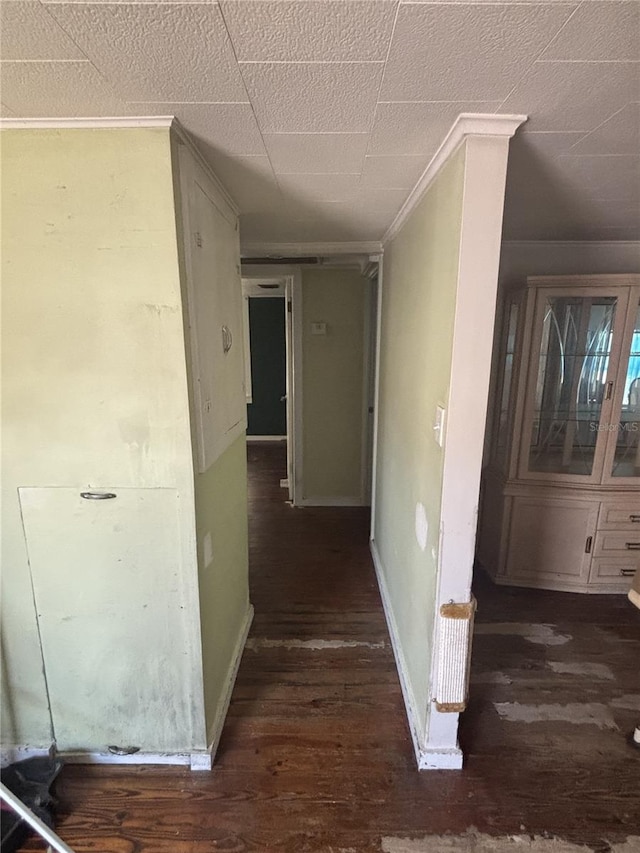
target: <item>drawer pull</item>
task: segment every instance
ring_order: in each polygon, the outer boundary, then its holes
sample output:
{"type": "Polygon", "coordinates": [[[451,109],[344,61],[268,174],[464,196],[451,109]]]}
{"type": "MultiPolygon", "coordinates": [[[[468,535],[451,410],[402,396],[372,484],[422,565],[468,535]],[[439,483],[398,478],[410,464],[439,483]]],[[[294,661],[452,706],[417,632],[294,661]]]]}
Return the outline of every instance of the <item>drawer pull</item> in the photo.
{"type": "Polygon", "coordinates": [[[640,542],[626,542],[625,545],[627,550],[640,551],[640,542]]]}
{"type": "Polygon", "coordinates": [[[640,523],[640,514],[630,514],[629,517],[630,522],[635,523],[640,523]]]}
{"type": "Polygon", "coordinates": [[[623,576],[628,577],[634,576],[636,571],[635,569],[628,568],[624,568],[620,570],[620,574],[623,576]]]}
{"type": "Polygon", "coordinates": [[[113,499],[117,497],[116,493],[104,492],[83,492],[79,495],[84,499],[89,500],[104,500],[113,499]]]}
{"type": "Polygon", "coordinates": [[[587,554],[591,553],[593,541],[593,537],[589,536],[586,540],[585,547],[585,553],[588,553],[587,554]]]}

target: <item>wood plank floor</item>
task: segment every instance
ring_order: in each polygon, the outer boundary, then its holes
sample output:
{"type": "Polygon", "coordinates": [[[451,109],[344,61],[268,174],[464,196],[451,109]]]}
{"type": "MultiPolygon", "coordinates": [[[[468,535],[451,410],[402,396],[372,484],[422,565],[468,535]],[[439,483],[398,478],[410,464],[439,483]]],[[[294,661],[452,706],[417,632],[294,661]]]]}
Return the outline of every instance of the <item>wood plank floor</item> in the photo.
{"type": "MultiPolygon", "coordinates": [[[[464,771],[417,773],[394,662],[368,550],[368,510],[356,508],[291,509],[278,482],[284,475],[284,451],[277,445],[250,446],[251,594],[256,613],[213,773],[192,773],[182,768],[65,767],[57,784],[60,835],[79,853],[209,853],[214,850],[251,851],[380,853],[384,838],[416,838],[447,833],[462,834],[472,827],[496,837],[514,834],[551,835],[601,851],[640,832],[640,753],[628,745],[625,737],[640,716],[640,618],[623,596],[586,596],[497,588],[480,575],[476,582],[479,610],[473,662],[471,703],[462,720],[461,738],[467,757],[464,771]]],[[[438,844],[419,849],[443,850],[438,844]]],[[[40,849],[34,841],[25,850],[40,849]]]]}

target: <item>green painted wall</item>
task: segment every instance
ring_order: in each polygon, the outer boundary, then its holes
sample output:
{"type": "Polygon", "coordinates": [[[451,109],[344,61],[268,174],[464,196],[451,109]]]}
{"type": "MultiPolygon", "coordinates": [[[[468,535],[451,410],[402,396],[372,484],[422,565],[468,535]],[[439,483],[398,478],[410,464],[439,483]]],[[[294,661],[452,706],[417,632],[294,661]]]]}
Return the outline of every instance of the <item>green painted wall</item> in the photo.
{"type": "Polygon", "coordinates": [[[384,256],[376,494],[375,543],[378,548],[421,731],[426,727],[430,660],[434,613],[444,452],[434,439],[433,427],[437,404],[448,404],[461,225],[465,158],[464,147],[452,156],[401,230],[385,248],[384,256]],[[416,504],[423,504],[428,522],[428,540],[425,550],[420,549],[415,532],[416,504]]]}
{"type": "Polygon", "coordinates": [[[361,493],[362,458],[364,355],[364,338],[367,280],[355,270],[327,269],[323,270],[303,269],[302,277],[303,355],[303,480],[304,498],[331,497],[359,497],[361,493]],[[311,325],[314,321],[327,323],[327,336],[311,335],[311,325]]]}
{"type": "MultiPolygon", "coordinates": [[[[195,537],[192,457],[169,132],[163,129],[4,130],[2,134],[2,233],[3,259],[2,558],[3,742],[47,747],[51,735],[28,564],[17,496],[18,486],[74,487],[171,488],[179,491],[180,562],[166,603],[167,631],[172,637],[172,653],[159,684],[156,711],[145,710],[146,748],[185,749],[205,746],[195,537]],[[160,728],[165,732],[163,744],[154,743],[160,728]]],[[[141,627],[133,620],[125,626],[133,645],[142,644],[141,627]]],[[[134,695],[119,697],[130,713],[140,714],[134,695]]],[[[78,645],[78,655],[92,655],[91,638],[78,645]]],[[[138,571],[151,574],[158,568],[150,563],[138,566],[138,571]]],[[[71,570],[62,580],[72,591],[74,580],[71,570]]],[[[94,715],[96,698],[84,710],[94,715]]],[[[60,537],[68,537],[71,531],[61,528],[60,537]]],[[[105,748],[99,741],[85,747],[105,748]]]]}
{"type": "Polygon", "coordinates": [[[262,435],[285,436],[287,431],[286,401],[282,399],[286,392],[285,299],[281,297],[254,297],[248,299],[251,363],[251,378],[252,402],[247,405],[247,435],[262,435]]]}
{"type": "Polygon", "coordinates": [[[199,559],[199,581],[205,708],[207,732],[211,731],[229,682],[229,662],[235,658],[236,647],[244,627],[249,606],[248,585],[247,471],[246,439],[242,435],[205,473],[196,475],[196,519],[199,559]],[[204,539],[208,532],[211,538],[212,560],[206,565],[204,539]]]}

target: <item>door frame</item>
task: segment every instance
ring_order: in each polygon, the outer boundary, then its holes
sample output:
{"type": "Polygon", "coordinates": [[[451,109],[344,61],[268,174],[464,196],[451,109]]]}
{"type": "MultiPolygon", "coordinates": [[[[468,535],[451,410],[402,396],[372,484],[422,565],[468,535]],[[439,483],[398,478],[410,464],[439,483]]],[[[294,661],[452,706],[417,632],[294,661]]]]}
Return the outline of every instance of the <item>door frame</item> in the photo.
{"type": "Polygon", "coordinates": [[[289,499],[294,506],[300,506],[302,499],[302,469],[303,465],[302,448],[302,283],[300,268],[282,265],[243,265],[241,271],[243,287],[243,296],[259,297],[274,296],[273,292],[257,293],[245,293],[253,285],[277,283],[283,285],[284,291],[277,294],[283,296],[285,315],[287,422],[287,474],[289,499]]]}

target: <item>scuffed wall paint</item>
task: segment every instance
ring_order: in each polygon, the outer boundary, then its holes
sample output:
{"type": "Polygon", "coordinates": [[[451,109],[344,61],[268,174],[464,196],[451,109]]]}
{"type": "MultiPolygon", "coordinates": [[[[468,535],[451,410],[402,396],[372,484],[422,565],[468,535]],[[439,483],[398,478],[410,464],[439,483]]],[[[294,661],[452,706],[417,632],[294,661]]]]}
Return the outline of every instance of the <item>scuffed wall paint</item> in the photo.
{"type": "MultiPolygon", "coordinates": [[[[177,708],[174,725],[161,749],[186,749],[205,746],[199,635],[191,447],[169,136],[168,129],[67,129],[2,131],[3,355],[3,523],[2,554],[4,675],[3,742],[46,747],[52,738],[17,491],[18,487],[129,488],[173,488],[179,493],[180,563],[174,590],[166,608],[173,657],[160,684],[167,701],[159,694],[155,712],[135,706],[135,695],[122,698],[129,712],[144,716],[145,745],[152,750],[162,707],[177,708]]],[[[87,697],[86,715],[99,715],[102,706],[96,697],[87,697]]],[[[90,635],[77,646],[86,656],[91,654],[90,635]]],[[[150,562],[137,570],[152,573],[158,569],[150,562]]],[[[134,622],[126,627],[134,637],[141,629],[134,622]]],[[[71,537],[74,531],[63,529],[58,536],[71,537]]],[[[64,581],[73,589],[73,575],[64,581]]]]}

